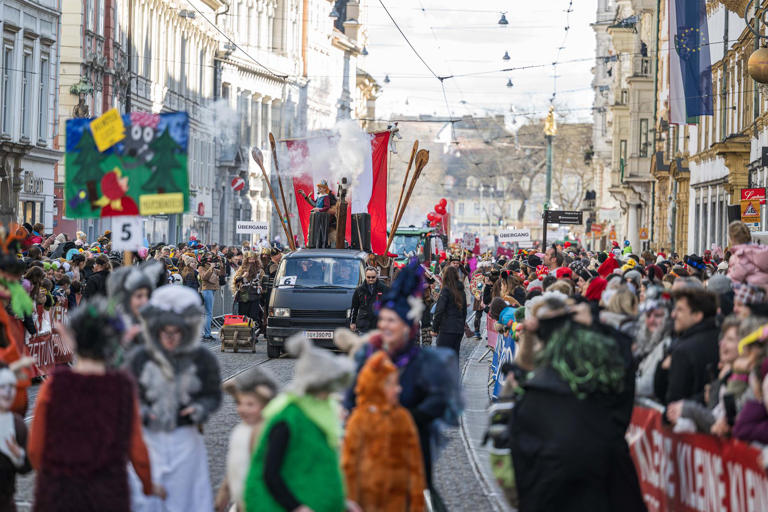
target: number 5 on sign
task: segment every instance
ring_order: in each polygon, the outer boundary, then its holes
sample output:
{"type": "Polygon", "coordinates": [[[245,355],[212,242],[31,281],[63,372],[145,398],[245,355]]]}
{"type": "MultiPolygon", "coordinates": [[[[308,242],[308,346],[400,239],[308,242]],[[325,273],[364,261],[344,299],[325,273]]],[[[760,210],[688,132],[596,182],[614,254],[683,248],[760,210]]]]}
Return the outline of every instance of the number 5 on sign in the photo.
{"type": "Polygon", "coordinates": [[[140,216],[121,216],[112,218],[113,227],[112,234],[112,249],[116,251],[137,251],[142,245],[143,238],[142,231],[143,231],[142,220],[140,216]]]}

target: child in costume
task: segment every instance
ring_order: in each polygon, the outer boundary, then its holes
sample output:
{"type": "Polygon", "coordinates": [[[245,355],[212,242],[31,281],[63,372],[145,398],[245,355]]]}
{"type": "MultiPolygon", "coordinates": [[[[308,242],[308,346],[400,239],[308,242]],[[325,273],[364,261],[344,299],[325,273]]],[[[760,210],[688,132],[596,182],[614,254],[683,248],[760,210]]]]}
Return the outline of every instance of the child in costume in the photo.
{"type": "Polygon", "coordinates": [[[225,382],[222,387],[224,391],[232,395],[237,404],[237,411],[242,421],[235,426],[230,435],[227,456],[226,477],[219,489],[215,502],[216,511],[244,512],[245,508],[243,497],[243,490],[255,447],[259,439],[264,422],[263,409],[277,393],[277,383],[269,372],[260,367],[254,367],[225,382]],[[230,509],[230,502],[234,503],[230,509]]]}
{"type": "Polygon", "coordinates": [[[188,287],[165,284],[154,291],[149,301],[140,311],[144,328],[145,344],[135,348],[127,357],[127,367],[137,380],[145,440],[149,451],[153,472],[166,489],[168,495],[164,503],[154,498],[147,499],[138,492],[138,481],[132,476],[133,511],[182,512],[213,509],[213,498],[208,469],[206,448],[200,428],[221,404],[221,393],[218,361],[213,354],[199,343],[204,312],[199,295],[188,287]]]}
{"type": "Polygon", "coordinates": [[[57,325],[63,341],[75,347],[77,357],[73,367],[59,366],[44,382],[37,396],[34,417],[29,436],[29,459],[37,470],[34,511],[129,511],[131,502],[128,481],[127,463],[129,459],[140,478],[144,494],[163,496],[164,490],[159,486],[153,485],[148,453],[142,438],[141,419],[133,380],[126,373],[109,369],[107,364],[119,343],[123,327],[122,322],[104,299],[96,298],[76,308],[70,316],[69,326],[57,325]]]}
{"type": "Polygon", "coordinates": [[[354,365],[349,359],[315,347],[303,335],[288,339],[286,346],[289,353],[297,357],[294,379],[287,390],[276,397],[264,410],[265,426],[252,461],[245,488],[246,511],[253,512],[289,511],[341,512],[346,509],[343,485],[338,453],[341,429],[339,405],[330,394],[341,390],[348,384],[354,371],[354,365]]]}
{"type": "Polygon", "coordinates": [[[359,373],[356,386],[357,406],[350,415],[346,429],[342,452],[342,465],[349,498],[367,512],[408,512],[424,510],[425,504],[423,492],[426,488],[420,442],[415,424],[409,412],[399,404],[400,389],[397,369],[384,351],[379,351],[370,357],[359,373]]]}
{"type": "Polygon", "coordinates": [[[26,454],[25,448],[27,444],[27,429],[21,416],[10,410],[16,393],[16,377],[13,371],[6,365],[0,362],[0,510],[7,511],[16,511],[14,500],[16,474],[25,474],[31,470],[31,466],[26,454]]]}

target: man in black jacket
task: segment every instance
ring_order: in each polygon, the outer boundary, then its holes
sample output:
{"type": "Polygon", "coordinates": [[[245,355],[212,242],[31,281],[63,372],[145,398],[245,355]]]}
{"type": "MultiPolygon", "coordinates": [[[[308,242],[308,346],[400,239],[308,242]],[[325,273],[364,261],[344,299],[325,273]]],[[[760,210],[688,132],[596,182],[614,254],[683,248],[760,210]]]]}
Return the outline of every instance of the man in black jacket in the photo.
{"type": "Polygon", "coordinates": [[[683,288],[672,293],[675,303],[672,315],[674,322],[674,330],[679,335],[672,345],[670,354],[661,364],[657,372],[667,369],[666,392],[660,397],[666,404],[679,400],[695,400],[704,404],[704,386],[716,376],[719,361],[718,330],[716,322],[717,296],[708,290],[693,288],[683,288]]]}
{"type": "Polygon", "coordinates": [[[351,330],[363,333],[375,328],[377,323],[377,315],[374,311],[374,306],[387,291],[387,287],[378,280],[378,270],[374,267],[367,267],[365,271],[365,282],[356,289],[352,300],[350,326],[351,330]]]}

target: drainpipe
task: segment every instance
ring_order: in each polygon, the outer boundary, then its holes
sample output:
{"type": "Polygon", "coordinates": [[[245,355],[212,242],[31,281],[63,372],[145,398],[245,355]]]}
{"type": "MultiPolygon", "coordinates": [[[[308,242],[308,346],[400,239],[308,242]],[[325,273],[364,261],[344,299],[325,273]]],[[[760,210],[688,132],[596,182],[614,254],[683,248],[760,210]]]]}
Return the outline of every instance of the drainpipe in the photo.
{"type": "Polygon", "coordinates": [[[725,59],[729,49],[729,40],[728,42],[729,34],[729,14],[728,9],[724,9],[725,13],[725,20],[723,38],[724,49],[723,52],[723,68],[721,80],[721,139],[723,142],[726,138],[727,123],[726,121],[727,109],[726,105],[727,95],[727,74],[725,68],[725,59]]]}
{"type": "MultiPolygon", "coordinates": [[[[656,31],[655,40],[654,73],[654,104],[653,108],[654,132],[654,154],[656,151],[655,144],[659,126],[658,119],[658,78],[659,56],[659,49],[660,39],[659,35],[660,29],[660,14],[661,0],[657,0],[656,7],[656,31]]],[[[655,208],[656,182],[652,179],[651,204],[650,219],[651,227],[650,225],[649,242],[655,241],[655,208]]],[[[657,159],[654,160],[658,166],[657,159]]]]}

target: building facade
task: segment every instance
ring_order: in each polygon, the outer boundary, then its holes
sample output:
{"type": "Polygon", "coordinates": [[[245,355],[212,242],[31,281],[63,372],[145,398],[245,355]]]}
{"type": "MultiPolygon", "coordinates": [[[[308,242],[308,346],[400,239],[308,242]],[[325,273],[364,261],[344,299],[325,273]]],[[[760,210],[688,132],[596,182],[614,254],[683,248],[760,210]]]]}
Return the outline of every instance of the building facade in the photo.
{"type": "Polygon", "coordinates": [[[59,78],[58,56],[61,49],[61,31],[60,26],[61,6],[59,0],[25,1],[3,0],[1,17],[3,42],[0,64],[2,68],[2,80],[0,92],[0,223],[7,225],[13,222],[43,223],[48,233],[54,225],[54,216],[60,205],[55,201],[56,166],[61,154],[56,144],[57,128],[56,94],[59,78]]]}

